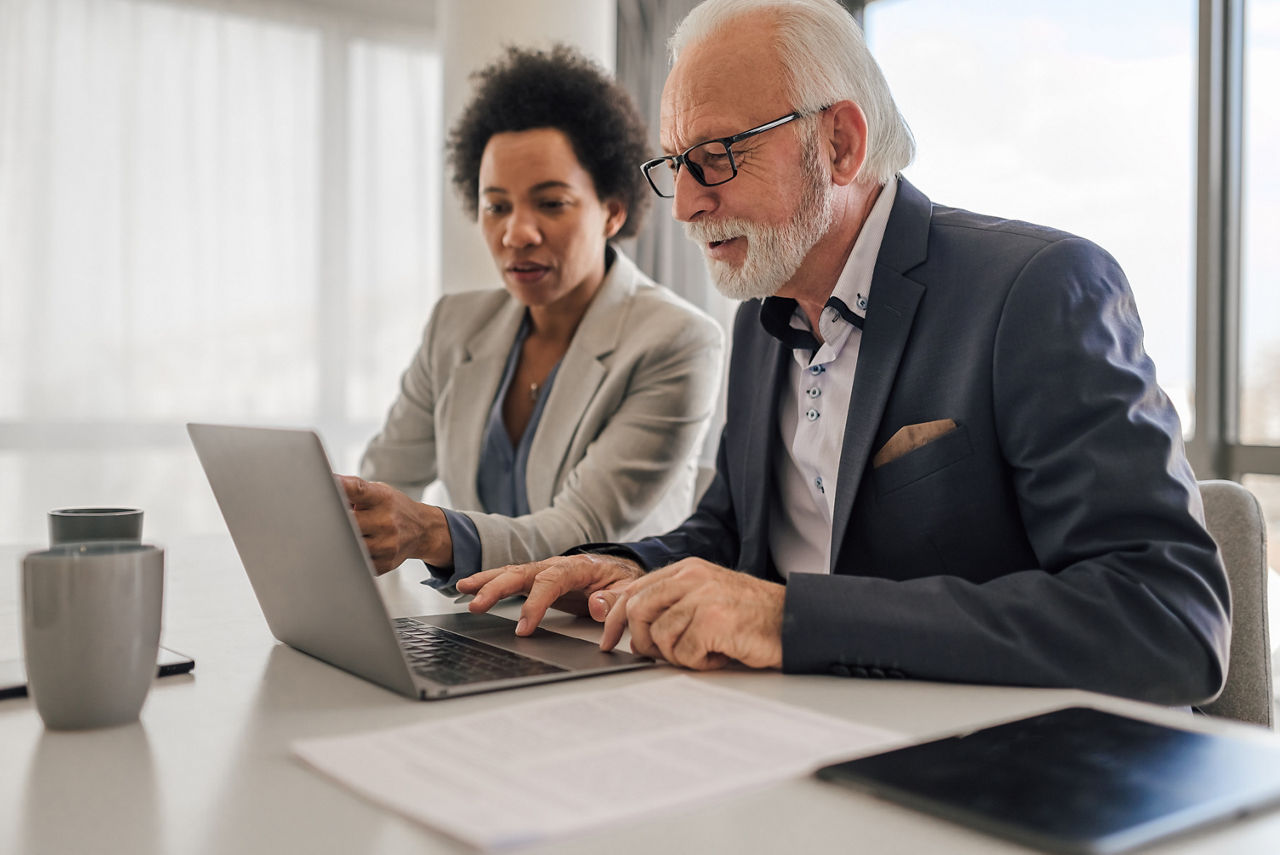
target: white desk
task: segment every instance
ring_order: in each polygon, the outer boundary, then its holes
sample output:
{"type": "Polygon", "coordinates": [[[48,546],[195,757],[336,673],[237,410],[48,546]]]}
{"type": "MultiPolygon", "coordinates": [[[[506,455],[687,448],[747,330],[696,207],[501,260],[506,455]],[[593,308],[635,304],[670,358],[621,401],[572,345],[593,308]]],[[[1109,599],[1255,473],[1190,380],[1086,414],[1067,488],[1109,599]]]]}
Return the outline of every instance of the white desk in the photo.
{"type": "MultiPolygon", "coordinates": [[[[374,806],[308,769],[288,754],[292,740],[362,731],[448,717],[549,693],[569,693],[665,677],[665,668],[435,702],[413,702],[273,642],[228,538],[211,538],[168,544],[164,642],[196,658],[195,676],[166,677],[154,684],[138,725],[78,733],[46,732],[29,699],[0,700],[0,852],[9,853],[411,853],[472,851],[453,840],[374,806]]],[[[1029,851],[871,798],[806,778],[579,837],[521,849],[520,853],[751,853],[856,851],[860,853],[1013,853],[1029,851]]],[[[1086,703],[1201,728],[1254,733],[1254,729],[1081,692],[780,675],[723,671],[698,678],[923,738],[1076,703],[1086,703]]],[[[1279,811],[1148,850],[1160,853],[1272,853],[1280,851],[1279,811]]],[[[17,570],[24,548],[0,548],[0,659],[21,655],[17,570]]],[[[394,615],[437,612],[460,608],[417,582],[426,572],[395,572],[380,580],[394,615]]],[[[591,638],[595,624],[556,614],[550,627],[591,638]]]]}

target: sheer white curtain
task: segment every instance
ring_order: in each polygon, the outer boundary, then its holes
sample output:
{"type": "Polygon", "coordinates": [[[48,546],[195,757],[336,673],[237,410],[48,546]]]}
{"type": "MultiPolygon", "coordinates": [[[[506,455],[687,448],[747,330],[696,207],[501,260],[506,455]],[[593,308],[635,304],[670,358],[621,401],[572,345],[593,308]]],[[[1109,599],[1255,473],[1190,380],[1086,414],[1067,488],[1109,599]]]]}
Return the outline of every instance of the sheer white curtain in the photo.
{"type": "MultiPolygon", "coordinates": [[[[699,0],[618,0],[617,78],[632,94],[648,126],[653,156],[661,153],[659,133],[661,95],[669,68],[667,41],[678,23],[698,4],[699,0]]],[[[684,236],[681,225],[671,217],[671,201],[655,198],[649,222],[637,237],[631,251],[639,267],[658,281],[707,311],[729,328],[738,304],[717,293],[706,270],[700,249],[684,236]]]]}
{"type": "Polygon", "coordinates": [[[0,541],[36,541],[43,537],[43,511],[64,504],[128,503],[147,509],[147,534],[156,537],[219,529],[221,525],[181,426],[188,419],[318,425],[340,467],[347,467],[382,415],[438,290],[435,206],[439,183],[439,72],[428,31],[369,22],[326,6],[272,2],[139,2],[135,0],[0,0],[0,485],[0,541]]]}
{"type": "MultiPolygon", "coordinates": [[[[678,24],[700,0],[617,0],[617,79],[633,96],[648,126],[651,148],[655,156],[661,152],[659,133],[661,95],[669,68],[667,41],[678,24]]],[[[739,303],[723,296],[716,289],[707,271],[701,250],[684,236],[682,226],[671,217],[671,201],[655,198],[648,222],[627,248],[641,270],[713,316],[725,330],[727,344],[739,303]]],[[[700,457],[702,466],[713,466],[725,417],[725,377],[713,420],[700,457]]]]}

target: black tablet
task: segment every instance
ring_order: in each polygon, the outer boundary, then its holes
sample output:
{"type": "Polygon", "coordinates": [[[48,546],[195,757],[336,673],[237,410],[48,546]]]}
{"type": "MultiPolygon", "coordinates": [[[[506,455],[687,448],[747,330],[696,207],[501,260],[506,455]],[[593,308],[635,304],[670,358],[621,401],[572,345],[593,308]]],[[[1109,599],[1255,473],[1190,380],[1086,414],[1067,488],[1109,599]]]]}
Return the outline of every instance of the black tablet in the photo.
{"type": "Polygon", "coordinates": [[[1004,838],[1056,853],[1118,853],[1203,825],[1280,804],[1280,736],[1261,740],[1192,732],[1083,707],[1073,707],[825,767],[817,775],[1004,838]]]}

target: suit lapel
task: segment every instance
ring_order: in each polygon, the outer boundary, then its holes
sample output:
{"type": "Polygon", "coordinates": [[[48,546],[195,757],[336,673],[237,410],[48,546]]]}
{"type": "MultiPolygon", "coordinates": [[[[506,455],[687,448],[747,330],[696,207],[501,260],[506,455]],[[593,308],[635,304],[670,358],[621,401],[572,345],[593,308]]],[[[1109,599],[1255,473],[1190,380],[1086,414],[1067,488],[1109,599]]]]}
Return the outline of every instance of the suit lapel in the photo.
{"type": "Polygon", "coordinates": [[[608,369],[603,359],[614,351],[623,332],[627,313],[625,309],[636,289],[639,272],[623,254],[617,253],[609,271],[583,317],[562,360],[531,444],[526,471],[526,491],[531,511],[536,511],[550,506],[563,478],[567,476],[565,463],[574,440],[592,401],[608,374],[608,369]]]}
{"type": "Polygon", "coordinates": [[[892,389],[896,373],[907,345],[915,313],[926,288],[902,274],[921,263],[926,258],[931,202],[904,179],[899,178],[899,185],[873,275],[870,302],[862,337],[842,448],[833,520],[831,559],[833,572],[842,547],[850,516],[872,449],[872,445],[892,389]]]}
{"type": "Polygon", "coordinates": [[[493,319],[484,329],[484,334],[468,345],[465,359],[454,367],[446,382],[447,416],[440,421],[441,479],[449,486],[451,503],[461,510],[479,509],[481,505],[476,489],[476,477],[487,419],[496,396],[510,350],[524,315],[524,307],[509,297],[496,312],[493,319]]]}
{"type": "Polygon", "coordinates": [[[751,426],[747,442],[749,460],[760,461],[759,476],[746,483],[746,507],[750,512],[747,531],[743,533],[743,553],[748,559],[747,572],[766,579],[773,560],[768,548],[769,515],[775,490],[775,460],[780,444],[778,418],[780,389],[787,376],[788,364],[792,357],[790,351],[761,328],[761,361],[759,375],[761,381],[757,386],[751,412],[751,426]]]}

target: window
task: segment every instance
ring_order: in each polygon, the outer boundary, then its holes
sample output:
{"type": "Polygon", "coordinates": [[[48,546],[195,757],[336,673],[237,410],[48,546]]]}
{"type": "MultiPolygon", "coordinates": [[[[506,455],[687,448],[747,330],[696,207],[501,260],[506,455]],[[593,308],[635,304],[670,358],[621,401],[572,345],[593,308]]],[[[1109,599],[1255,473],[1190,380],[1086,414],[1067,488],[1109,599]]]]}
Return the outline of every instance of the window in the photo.
{"type": "Polygon", "coordinates": [[[1244,89],[1243,213],[1242,227],[1241,400],[1240,441],[1247,444],[1280,445],[1280,260],[1270,242],[1280,230],[1280,109],[1277,103],[1274,81],[1280,80],[1280,0],[1252,0],[1246,5],[1244,89]]]}
{"type": "Polygon", "coordinates": [[[869,43],[918,142],[918,160],[903,173],[935,202],[1060,228],[1095,241],[1115,256],[1129,278],[1145,328],[1145,345],[1188,433],[1193,429],[1195,33],[1195,1],[1135,0],[1118,4],[1112,0],[956,2],[952,0],[910,0],[870,3],[864,13],[869,43]]]}
{"type": "Polygon", "coordinates": [[[0,540],[42,541],[45,509],[62,505],[129,504],[145,508],[149,538],[223,529],[182,427],[189,419],[320,426],[340,469],[354,467],[356,450],[376,428],[436,296],[439,68],[427,33],[396,26],[393,39],[370,32],[364,18],[324,9],[243,2],[225,5],[98,0],[0,0],[0,365],[0,478],[0,540]]]}
{"type": "MultiPolygon", "coordinates": [[[[1280,448],[1280,371],[1280,263],[1268,241],[1280,228],[1280,167],[1275,156],[1280,149],[1280,110],[1275,101],[1273,81],[1280,79],[1280,0],[1250,0],[1245,4],[1242,193],[1240,364],[1240,445],[1270,446],[1262,454],[1251,454],[1252,464],[1239,467],[1269,474],[1245,474],[1241,481],[1259,497],[1268,521],[1269,564],[1275,569],[1280,551],[1280,448]]],[[[1273,611],[1273,620],[1280,620],[1280,607],[1273,611]]]]}

